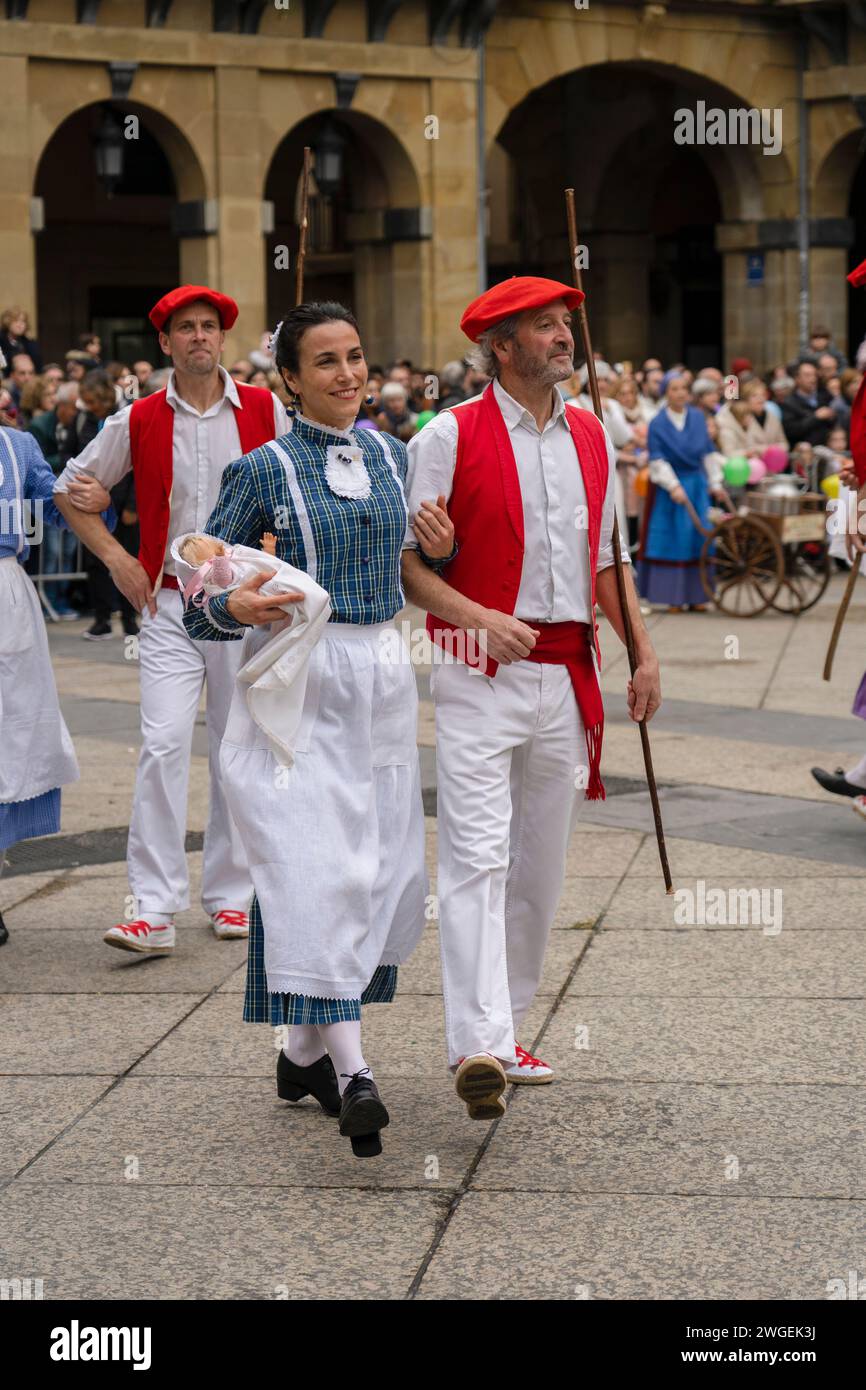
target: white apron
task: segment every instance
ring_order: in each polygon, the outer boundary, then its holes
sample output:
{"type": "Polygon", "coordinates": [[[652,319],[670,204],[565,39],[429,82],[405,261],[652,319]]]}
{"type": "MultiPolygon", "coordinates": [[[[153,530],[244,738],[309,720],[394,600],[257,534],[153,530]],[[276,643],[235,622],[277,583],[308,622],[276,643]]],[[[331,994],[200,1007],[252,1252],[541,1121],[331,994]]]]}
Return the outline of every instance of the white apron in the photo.
{"type": "MultiPolygon", "coordinates": [[[[302,713],[290,769],[277,763],[265,732],[251,718],[242,684],[238,683],[221,748],[221,774],[230,809],[243,841],[262,915],[268,991],[331,998],[358,999],[379,965],[401,964],[411,954],[423,931],[425,902],[424,825],[417,745],[417,692],[410,660],[394,660],[393,624],[359,625],[328,622],[310,656],[302,713]]],[[[244,661],[249,662],[268,635],[260,629],[244,638],[244,661]]]]}
{"type": "Polygon", "coordinates": [[[35,587],[15,557],[0,558],[0,803],[26,801],[79,779],[79,771],[72,742],[60,711],[44,621],[35,587]]]}

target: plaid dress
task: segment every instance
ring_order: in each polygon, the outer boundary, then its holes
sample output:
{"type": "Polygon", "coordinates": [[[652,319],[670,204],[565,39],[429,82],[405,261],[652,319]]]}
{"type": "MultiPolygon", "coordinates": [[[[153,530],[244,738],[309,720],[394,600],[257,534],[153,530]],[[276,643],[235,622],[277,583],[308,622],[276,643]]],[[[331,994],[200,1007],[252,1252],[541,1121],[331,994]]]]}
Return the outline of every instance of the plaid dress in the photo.
{"type": "MultiPolygon", "coordinates": [[[[297,415],[291,432],[276,442],[289,459],[289,467],[274,448],[266,444],[228,466],[223,473],[220,498],[204,530],[230,543],[258,547],[264,530],[277,535],[277,557],[307,572],[329,593],[333,622],[370,625],[388,621],[403,607],[404,597],[400,581],[400,554],[407,524],[403,491],[407,462],[404,444],[366,430],[335,432],[297,415]],[[329,489],[324,470],[327,446],[343,443],[359,446],[372,486],[369,498],[349,502],[329,489]]],[[[313,1024],[359,1019],[361,1003],[391,1002],[396,990],[397,965],[379,965],[359,998],[328,998],[307,994],[270,992],[267,987],[264,933],[260,904],[254,896],[250,917],[247,976],[243,1018],[249,1022],[313,1024]]],[[[200,640],[239,640],[247,631],[226,610],[227,595],[211,598],[207,609],[188,610],[183,621],[191,637],[200,640]]]]}

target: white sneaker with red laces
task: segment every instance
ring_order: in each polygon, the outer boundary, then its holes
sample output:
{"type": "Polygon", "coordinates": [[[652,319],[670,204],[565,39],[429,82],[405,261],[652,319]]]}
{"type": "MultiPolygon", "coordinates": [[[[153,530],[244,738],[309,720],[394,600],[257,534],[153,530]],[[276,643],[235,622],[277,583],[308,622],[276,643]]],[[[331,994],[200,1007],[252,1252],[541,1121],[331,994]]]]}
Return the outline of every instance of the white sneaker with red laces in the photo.
{"type": "Polygon", "coordinates": [[[455,1074],[455,1083],[457,1094],[467,1105],[469,1118],[482,1121],[487,1121],[501,1118],[506,1108],[502,1095],[506,1088],[506,1073],[500,1061],[488,1052],[460,1058],[455,1074]]]}
{"type": "Polygon", "coordinates": [[[219,939],[236,939],[247,938],[249,934],[249,919],[248,914],[245,910],[223,909],[212,914],[211,919],[215,935],[219,939]]]}
{"type": "Polygon", "coordinates": [[[509,1082],[524,1084],[545,1084],[553,1081],[554,1075],[553,1069],[546,1063],[530,1054],[515,1042],[516,1063],[506,1069],[506,1075],[509,1082]]]}
{"type": "Polygon", "coordinates": [[[172,920],[152,923],[144,917],[130,922],[118,924],[107,931],[103,939],[106,944],[125,950],[154,956],[171,954],[175,946],[175,927],[172,920]]]}

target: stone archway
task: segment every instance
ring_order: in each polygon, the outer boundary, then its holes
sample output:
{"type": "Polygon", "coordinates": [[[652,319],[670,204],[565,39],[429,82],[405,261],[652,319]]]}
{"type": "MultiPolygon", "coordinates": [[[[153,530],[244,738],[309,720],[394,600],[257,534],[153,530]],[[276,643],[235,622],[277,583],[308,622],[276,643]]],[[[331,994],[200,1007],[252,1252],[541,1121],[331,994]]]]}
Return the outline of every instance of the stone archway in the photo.
{"type": "Polygon", "coordinates": [[[716,235],[719,224],[735,225],[767,215],[766,180],[786,179],[790,171],[785,153],[769,158],[748,147],[680,146],[674,140],[676,111],[694,108],[698,99],[725,110],[743,103],[733,93],[697,73],[681,71],[666,64],[645,61],[596,64],[559,77],[539,87],[513,109],[497,133],[498,147],[508,155],[511,187],[503,193],[504,180],[499,178],[490,219],[498,234],[491,248],[490,282],[519,271],[569,278],[562,189],[575,186],[580,234],[590,256],[585,285],[592,301],[594,336],[610,357],[640,359],[650,353],[696,366],[722,361],[728,336],[725,307],[725,260],[716,235]],[[507,231],[500,201],[507,196],[512,212],[507,231]]]}
{"type": "Polygon", "coordinates": [[[266,176],[264,196],[274,207],[274,232],[265,241],[268,319],[273,326],[294,302],[300,184],[304,145],[311,145],[314,155],[305,275],[305,299],[330,298],[345,302],[359,318],[368,359],[377,363],[399,354],[421,360],[424,339],[422,283],[429,230],[422,213],[419,182],[412,161],[392,132],[376,119],[354,110],[323,110],[299,122],[284,136],[273,153],[266,176]],[[326,130],[340,148],[341,171],[336,186],[323,192],[316,180],[316,152],[326,130]],[[288,249],[288,270],[279,251],[288,249]]]}
{"type": "Polygon", "coordinates": [[[65,118],[41,150],[34,182],[34,194],[43,201],[44,227],[36,236],[36,285],[41,339],[47,356],[60,358],[81,332],[93,329],[103,337],[104,357],[127,361],[143,355],[160,362],[157,338],[147,319],[148,308],[171,285],[205,278],[206,261],[201,237],[184,235],[175,211],[180,203],[203,205],[205,182],[202,168],[184,134],[160,113],[132,101],[113,114],[121,130],[132,116],[138,123],[125,125],[133,138],[121,138],[122,173],[110,191],[97,174],[93,142],[110,104],[95,102],[79,108],[65,118]]]}

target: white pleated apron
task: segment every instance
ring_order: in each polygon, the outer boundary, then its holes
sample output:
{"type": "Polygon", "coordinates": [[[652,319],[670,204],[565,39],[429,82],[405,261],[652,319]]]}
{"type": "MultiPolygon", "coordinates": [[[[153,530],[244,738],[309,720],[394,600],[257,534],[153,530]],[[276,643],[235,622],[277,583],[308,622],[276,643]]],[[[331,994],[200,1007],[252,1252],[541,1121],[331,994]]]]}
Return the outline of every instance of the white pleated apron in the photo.
{"type": "Polygon", "coordinates": [[[33,583],[14,556],[0,558],[0,803],[26,801],[79,779],[79,771],[72,742],[60,710],[41,608],[33,583]]]}
{"type": "MultiPolygon", "coordinates": [[[[359,998],[379,965],[401,964],[411,954],[423,931],[425,898],[424,825],[417,746],[417,690],[404,644],[394,642],[393,624],[359,625],[329,622],[311,654],[300,724],[294,744],[294,767],[279,765],[264,733],[250,717],[243,686],[236,689],[221,749],[221,775],[232,815],[242,837],[262,915],[268,990],[330,998],[359,998]],[[398,648],[406,660],[394,660],[398,648]]],[[[270,634],[258,628],[244,638],[243,663],[248,662],[270,634]]]]}

